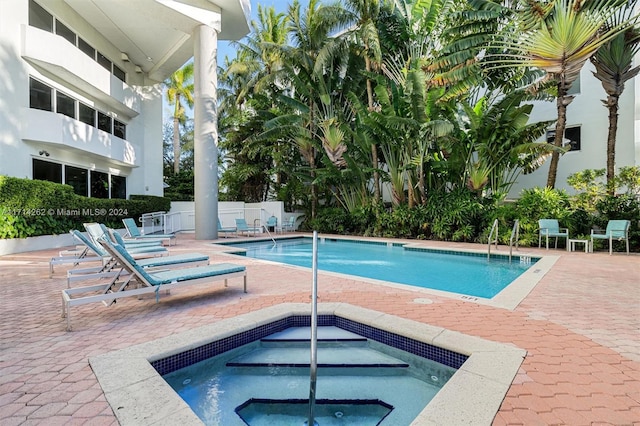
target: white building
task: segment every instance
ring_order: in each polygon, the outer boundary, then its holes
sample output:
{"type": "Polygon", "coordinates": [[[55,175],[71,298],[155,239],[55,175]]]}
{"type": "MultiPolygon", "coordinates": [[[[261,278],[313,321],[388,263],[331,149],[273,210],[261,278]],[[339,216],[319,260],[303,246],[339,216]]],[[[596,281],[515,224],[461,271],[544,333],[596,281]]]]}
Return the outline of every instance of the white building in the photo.
{"type": "MultiPolygon", "coordinates": [[[[238,40],[249,32],[250,0],[0,0],[0,175],[47,180],[70,184],[78,194],[93,197],[127,198],[131,194],[162,195],[162,82],[192,57],[195,63],[196,105],[196,134],[201,146],[217,140],[215,105],[216,68],[215,55],[218,40],[238,40]]],[[[210,165],[217,152],[208,147],[202,156],[210,165]]]]}
{"type": "MultiPolygon", "coordinates": [[[[580,78],[570,90],[575,96],[574,100],[568,105],[565,138],[570,151],[560,157],[555,188],[565,189],[572,194],[573,190],[567,183],[567,176],[586,169],[606,169],[609,113],[602,100],[606,100],[607,96],[600,82],[592,75],[596,68],[588,61],[581,71],[580,78]]],[[[619,101],[619,116],[616,146],[616,170],[623,166],[640,166],[640,78],[636,77],[626,83],[624,92],[619,101]]],[[[519,176],[518,181],[511,190],[510,197],[518,197],[522,189],[538,186],[542,187],[546,186],[550,159],[543,166],[532,174],[519,176]]],[[[536,102],[529,122],[557,120],[557,109],[555,100],[551,102],[536,102]]],[[[552,126],[547,136],[552,137],[555,125],[552,126]]],[[[636,56],[635,65],[640,65],[640,57],[636,56]]]]}

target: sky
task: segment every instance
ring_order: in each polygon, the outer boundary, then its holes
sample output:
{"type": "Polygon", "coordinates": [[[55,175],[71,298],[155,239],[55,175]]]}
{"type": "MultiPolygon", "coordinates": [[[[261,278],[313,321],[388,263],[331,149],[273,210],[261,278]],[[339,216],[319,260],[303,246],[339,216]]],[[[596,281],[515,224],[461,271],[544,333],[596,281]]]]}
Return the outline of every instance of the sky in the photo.
{"type": "MultiPolygon", "coordinates": [[[[263,8],[268,8],[273,6],[278,13],[281,12],[286,13],[288,7],[294,0],[250,0],[251,8],[251,20],[257,20],[258,4],[263,8]]],[[[220,65],[224,63],[225,54],[231,59],[235,57],[235,53],[234,48],[229,45],[229,42],[220,41],[218,47],[218,64],[220,65]]],[[[299,0],[302,10],[308,5],[309,0],[299,0]]]]}
{"type": "MultiPolygon", "coordinates": [[[[251,20],[257,20],[258,5],[264,8],[275,7],[276,11],[286,13],[289,4],[293,2],[293,0],[250,0],[251,8],[251,20]]],[[[219,66],[224,64],[225,55],[232,59],[235,57],[235,48],[230,45],[230,42],[224,41],[218,41],[218,53],[217,58],[219,66]]],[[[173,114],[173,107],[168,104],[165,99],[164,113],[164,122],[167,122],[173,114]]],[[[303,9],[308,5],[309,0],[299,0],[300,4],[303,9]]],[[[193,119],[193,111],[187,111],[187,115],[193,119]]]]}

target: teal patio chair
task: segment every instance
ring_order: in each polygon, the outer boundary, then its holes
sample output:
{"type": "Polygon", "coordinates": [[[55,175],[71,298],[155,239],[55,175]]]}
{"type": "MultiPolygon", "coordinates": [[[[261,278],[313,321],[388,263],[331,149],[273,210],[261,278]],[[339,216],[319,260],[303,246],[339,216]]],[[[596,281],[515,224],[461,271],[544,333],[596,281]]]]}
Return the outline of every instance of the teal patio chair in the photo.
{"type": "Polygon", "coordinates": [[[218,233],[220,234],[221,233],[225,238],[230,234],[236,234],[237,232],[237,228],[235,227],[223,227],[219,218],[217,220],[218,233]]]}
{"type": "Polygon", "coordinates": [[[559,227],[559,223],[557,219],[541,219],[538,221],[539,225],[539,249],[541,246],[541,241],[544,236],[546,240],[546,249],[549,250],[549,238],[555,238],[555,248],[557,249],[558,238],[565,238],[566,242],[568,243],[569,236],[568,229],[559,227]]]}
{"type": "Polygon", "coordinates": [[[246,235],[250,237],[252,232],[255,237],[255,234],[259,231],[261,231],[261,227],[249,227],[245,219],[243,218],[235,218],[237,233],[244,233],[248,234],[246,235]]]}
{"type": "Polygon", "coordinates": [[[290,216],[288,221],[283,223],[283,232],[287,231],[288,232],[293,232],[295,229],[296,217],[294,216],[290,216]]]}
{"type": "Polygon", "coordinates": [[[597,231],[593,230],[591,231],[590,252],[593,252],[593,243],[594,239],[607,240],[609,241],[609,254],[612,255],[612,246],[613,241],[626,241],[626,253],[629,254],[629,236],[630,220],[609,220],[605,231],[597,231]]]}
{"type": "Polygon", "coordinates": [[[278,233],[279,228],[281,231],[281,227],[278,227],[278,222],[277,217],[273,216],[272,216],[267,219],[267,220],[265,224],[266,229],[270,231],[273,229],[273,232],[278,233]]]}

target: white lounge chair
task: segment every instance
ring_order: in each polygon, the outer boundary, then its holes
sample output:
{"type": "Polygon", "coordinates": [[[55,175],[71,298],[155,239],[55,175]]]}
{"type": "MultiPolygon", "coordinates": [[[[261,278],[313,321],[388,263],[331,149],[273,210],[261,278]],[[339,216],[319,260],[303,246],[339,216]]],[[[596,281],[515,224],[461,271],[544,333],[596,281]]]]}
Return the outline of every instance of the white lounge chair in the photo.
{"type": "Polygon", "coordinates": [[[131,277],[123,281],[84,287],[62,289],[62,316],[66,318],[67,330],[71,330],[70,308],[88,303],[101,302],[110,305],[120,298],[135,296],[152,293],[156,294],[156,301],[159,301],[160,290],[169,290],[174,288],[220,280],[223,280],[226,288],[228,278],[243,277],[245,294],[247,290],[246,267],[239,265],[226,263],[190,268],[152,272],[146,271],[120,244],[112,244],[105,240],[101,240],[102,245],[118,262],[131,277]],[[131,286],[132,279],[140,285],[136,289],[131,286]]]}
{"type": "Polygon", "coordinates": [[[251,232],[255,236],[257,232],[261,232],[262,231],[262,227],[261,226],[255,227],[249,227],[245,219],[241,218],[235,218],[237,232],[238,234],[242,233],[246,233],[248,235],[246,236],[251,236],[251,232]]]}
{"type": "Polygon", "coordinates": [[[126,218],[122,220],[124,225],[127,231],[129,238],[134,240],[155,239],[159,239],[168,242],[170,246],[173,242],[175,245],[176,236],[172,234],[153,234],[145,235],[141,233],[134,219],[132,218],[126,218]]]}
{"type": "MultiPolygon", "coordinates": [[[[155,242],[148,241],[144,242],[123,243],[123,245],[127,250],[131,254],[136,258],[141,258],[159,256],[164,256],[168,255],[168,250],[157,241],[155,242]]],[[[99,240],[104,237],[105,237],[116,243],[115,237],[116,231],[112,232],[103,225],[93,222],[95,223],[84,223],[83,225],[96,246],[100,245],[99,240]]]]}
{"type": "MultiPolygon", "coordinates": [[[[121,265],[100,245],[96,246],[93,241],[77,230],[72,230],[71,234],[89,249],[108,260],[100,267],[73,269],[67,271],[67,288],[70,288],[72,282],[82,281],[105,278],[111,278],[115,280],[123,276],[124,271],[121,265]]],[[[152,270],[160,268],[170,268],[205,265],[209,264],[209,256],[199,253],[183,253],[185,254],[172,255],[161,257],[155,257],[137,260],[138,264],[148,270],[152,270]]]]}
{"type": "Polygon", "coordinates": [[[234,227],[223,227],[219,218],[217,219],[218,233],[221,233],[225,238],[230,234],[236,234],[238,230],[234,227]]]}

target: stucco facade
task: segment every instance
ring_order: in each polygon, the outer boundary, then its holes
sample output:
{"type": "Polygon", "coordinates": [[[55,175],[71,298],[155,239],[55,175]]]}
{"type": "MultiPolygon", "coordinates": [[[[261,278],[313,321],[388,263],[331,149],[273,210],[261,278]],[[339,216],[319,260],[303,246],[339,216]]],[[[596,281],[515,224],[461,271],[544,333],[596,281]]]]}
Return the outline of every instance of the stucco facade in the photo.
{"type": "MultiPolygon", "coordinates": [[[[77,193],[90,196],[127,197],[132,194],[162,195],[162,82],[192,57],[197,61],[200,53],[193,40],[203,27],[211,29],[215,41],[237,39],[248,33],[249,0],[186,1],[162,0],[1,0],[0,5],[0,174],[34,179],[41,175],[72,184],[77,193]],[[96,192],[96,179],[102,179],[102,187],[96,192]]],[[[214,65],[195,76],[200,81],[216,81],[214,65]]]]}
{"type": "MultiPolygon", "coordinates": [[[[580,149],[572,149],[559,158],[556,187],[572,193],[573,189],[567,184],[567,176],[586,169],[606,169],[607,153],[607,141],[609,121],[609,112],[601,100],[606,100],[607,96],[600,82],[592,75],[596,68],[588,61],[583,68],[580,75],[579,87],[571,88],[576,91],[574,100],[567,106],[567,120],[566,125],[573,137],[580,136],[580,149]]],[[[619,117],[616,147],[616,170],[623,166],[640,166],[640,79],[636,77],[626,83],[624,92],[619,101],[619,117]]],[[[547,160],[538,170],[528,175],[520,175],[509,196],[516,198],[522,189],[538,186],[542,187],[546,186],[550,160],[547,160]]],[[[557,119],[557,109],[555,100],[551,102],[536,102],[529,122],[552,120],[557,119]]],[[[640,57],[636,56],[635,66],[640,65],[640,57]]],[[[553,124],[549,130],[555,129],[553,124]]]]}

